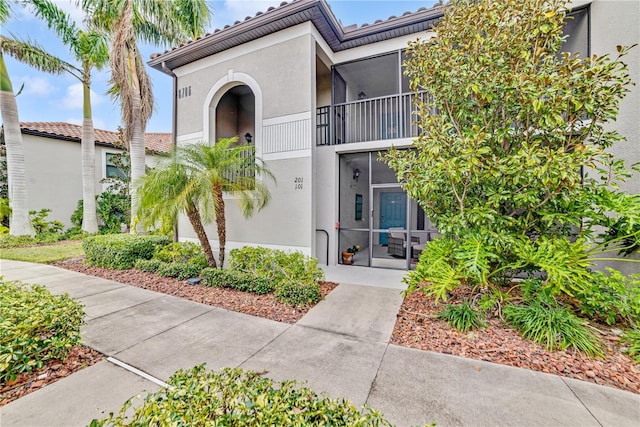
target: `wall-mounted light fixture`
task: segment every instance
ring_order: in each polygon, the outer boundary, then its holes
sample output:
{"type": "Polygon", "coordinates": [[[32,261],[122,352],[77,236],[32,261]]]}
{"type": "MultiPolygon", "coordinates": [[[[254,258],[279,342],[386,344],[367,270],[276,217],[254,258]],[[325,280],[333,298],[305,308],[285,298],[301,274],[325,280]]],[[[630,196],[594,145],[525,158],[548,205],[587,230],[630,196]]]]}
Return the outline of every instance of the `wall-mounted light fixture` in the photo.
{"type": "Polygon", "coordinates": [[[358,181],[360,174],[360,170],[357,168],[356,167],[353,171],[353,179],[356,181],[358,181]]]}
{"type": "Polygon", "coordinates": [[[253,136],[248,132],[244,135],[244,137],[247,142],[247,143],[251,143],[252,141],[253,136]]]}

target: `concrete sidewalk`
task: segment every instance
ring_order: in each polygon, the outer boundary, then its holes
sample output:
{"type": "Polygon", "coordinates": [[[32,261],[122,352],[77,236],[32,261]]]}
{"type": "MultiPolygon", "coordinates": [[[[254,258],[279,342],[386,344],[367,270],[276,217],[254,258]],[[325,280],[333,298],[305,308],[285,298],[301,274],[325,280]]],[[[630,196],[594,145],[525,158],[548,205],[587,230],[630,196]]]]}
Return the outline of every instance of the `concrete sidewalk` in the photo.
{"type": "Polygon", "coordinates": [[[522,369],[395,346],[388,343],[402,299],[399,283],[389,283],[382,287],[355,285],[346,280],[294,326],[233,312],[49,266],[1,260],[0,273],[7,279],[43,284],[56,293],[66,292],[86,305],[87,322],[82,331],[86,344],[149,375],[145,377],[105,360],[0,408],[0,426],[65,426],[86,425],[93,419],[118,410],[127,398],[160,387],[148,378],[166,381],[175,370],[206,362],[209,368],[236,367],[266,371],[275,380],[294,379],[305,381],[311,389],[350,399],[357,405],[366,403],[379,410],[394,424],[404,426],[435,422],[439,425],[513,425],[640,426],[640,396],[612,388],[522,369]]]}

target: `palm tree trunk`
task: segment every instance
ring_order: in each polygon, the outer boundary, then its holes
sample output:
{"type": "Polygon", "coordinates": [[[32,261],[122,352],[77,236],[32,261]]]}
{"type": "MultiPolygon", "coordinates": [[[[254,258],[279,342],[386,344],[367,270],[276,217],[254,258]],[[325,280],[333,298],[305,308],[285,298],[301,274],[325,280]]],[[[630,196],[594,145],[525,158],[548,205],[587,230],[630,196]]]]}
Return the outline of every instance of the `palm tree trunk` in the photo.
{"type": "Polygon", "coordinates": [[[220,268],[224,267],[226,239],[226,227],[225,210],[222,187],[219,185],[215,185],[213,189],[215,207],[216,223],[219,242],[219,250],[220,268]]]}
{"type": "Polygon", "coordinates": [[[83,199],[83,213],[82,230],[88,233],[94,233],[98,232],[95,192],[95,136],[92,118],[90,95],[90,88],[88,84],[83,84],[84,101],[83,106],[83,121],[81,147],[82,157],[82,177],[83,199]]]}
{"type": "Polygon", "coordinates": [[[186,213],[189,220],[199,240],[204,252],[210,267],[217,268],[216,261],[207,235],[204,227],[199,213],[195,206],[191,206],[186,209],[186,213]]]}
{"type": "Polygon", "coordinates": [[[18,111],[16,102],[12,87],[2,54],[0,51],[0,108],[3,125],[6,150],[8,182],[9,188],[9,201],[11,210],[10,223],[10,235],[23,235],[35,236],[35,232],[31,223],[27,203],[27,193],[25,165],[22,135],[20,129],[18,111]]]}
{"type": "Polygon", "coordinates": [[[144,133],[140,119],[136,118],[133,123],[133,127],[131,133],[130,147],[131,177],[130,187],[131,203],[131,214],[132,222],[131,229],[132,233],[139,233],[143,231],[142,225],[138,218],[138,202],[136,196],[136,188],[139,181],[145,174],[145,156],[144,133]]]}

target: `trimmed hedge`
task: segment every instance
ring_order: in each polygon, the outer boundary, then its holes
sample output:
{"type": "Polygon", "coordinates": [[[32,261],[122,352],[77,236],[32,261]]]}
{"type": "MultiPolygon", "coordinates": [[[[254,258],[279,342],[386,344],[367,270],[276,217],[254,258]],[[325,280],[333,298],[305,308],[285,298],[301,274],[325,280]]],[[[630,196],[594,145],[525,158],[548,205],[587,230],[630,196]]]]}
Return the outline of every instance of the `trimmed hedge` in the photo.
{"type": "Polygon", "coordinates": [[[237,290],[259,294],[266,294],[274,291],[275,287],[274,283],[266,277],[262,275],[257,275],[231,270],[226,270],[210,268],[204,268],[201,273],[203,280],[203,285],[213,287],[221,287],[237,289],[237,290]]]}
{"type": "Polygon", "coordinates": [[[111,235],[103,235],[89,236],[83,240],[83,247],[87,258],[87,262],[91,265],[115,269],[127,269],[132,268],[138,259],[150,259],[154,254],[158,246],[163,246],[171,243],[171,239],[166,236],[154,235],[147,235],[113,234],[111,235]]]}
{"type": "Polygon", "coordinates": [[[279,285],[276,290],[274,296],[280,301],[293,306],[305,306],[317,303],[322,299],[320,287],[317,282],[309,283],[302,283],[284,282],[279,285]]]}
{"type": "Polygon", "coordinates": [[[132,399],[126,402],[117,415],[111,414],[108,418],[92,421],[90,426],[168,425],[183,426],[387,426],[392,425],[378,412],[365,406],[361,412],[347,400],[339,400],[320,395],[294,381],[285,381],[275,385],[273,381],[255,372],[228,368],[218,371],[208,371],[201,365],[189,370],[178,370],[168,381],[170,388],[164,388],[146,396],[141,406],[134,409],[132,399]]]}
{"type": "Polygon", "coordinates": [[[159,260],[153,259],[148,260],[146,259],[137,259],[134,265],[136,269],[147,272],[157,272],[165,263],[159,260]]]}
{"type": "Polygon", "coordinates": [[[157,271],[160,276],[167,277],[177,278],[179,280],[185,280],[190,278],[194,278],[199,276],[202,270],[202,266],[188,263],[173,262],[171,263],[163,263],[157,271]]]}
{"type": "Polygon", "coordinates": [[[84,315],[82,305],[66,295],[53,295],[44,287],[16,282],[7,282],[0,279],[0,384],[13,379],[20,373],[41,368],[48,359],[65,359],[72,347],[80,343],[80,329],[84,315]]]}

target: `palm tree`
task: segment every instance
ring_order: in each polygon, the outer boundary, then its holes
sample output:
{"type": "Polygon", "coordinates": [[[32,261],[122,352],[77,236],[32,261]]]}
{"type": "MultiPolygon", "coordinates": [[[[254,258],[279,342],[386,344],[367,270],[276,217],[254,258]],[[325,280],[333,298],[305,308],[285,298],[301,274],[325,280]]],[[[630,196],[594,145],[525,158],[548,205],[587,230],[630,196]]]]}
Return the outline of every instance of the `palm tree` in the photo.
{"type": "Polygon", "coordinates": [[[226,229],[225,206],[223,194],[227,193],[239,196],[239,201],[245,218],[250,217],[255,211],[264,208],[270,199],[270,194],[267,188],[258,177],[268,177],[275,181],[274,177],[270,171],[265,167],[260,159],[254,159],[254,147],[247,145],[237,145],[238,137],[220,139],[214,146],[203,144],[190,144],[180,148],[191,181],[191,185],[197,188],[208,191],[208,196],[213,202],[219,245],[219,264],[221,269],[224,265],[226,238],[226,229]]]}
{"type": "MultiPolygon", "coordinates": [[[[138,182],[145,173],[145,155],[144,134],[147,122],[153,112],[153,97],[150,82],[137,43],[139,41],[156,45],[178,44],[189,38],[194,38],[203,34],[209,21],[210,13],[205,0],[146,1],[123,0],[82,0],[82,8],[92,17],[95,24],[111,35],[111,71],[112,93],[120,99],[122,106],[122,117],[125,128],[125,140],[128,144],[130,153],[132,182],[138,182]]],[[[135,195],[135,185],[131,185],[132,203],[132,232],[136,232],[137,199],[135,195]]]]}
{"type": "Polygon", "coordinates": [[[46,21],[49,28],[54,30],[69,49],[74,57],[81,65],[80,73],[69,72],[83,84],[83,119],[81,144],[82,164],[83,212],[82,230],[89,233],[94,233],[98,232],[95,191],[95,136],[93,124],[90,93],[91,93],[91,73],[93,68],[100,70],[108,62],[109,56],[107,39],[105,34],[96,31],[79,29],[67,14],[50,0],[31,0],[31,4],[34,6],[36,15],[46,21]]]}
{"type": "MultiPolygon", "coordinates": [[[[48,53],[35,42],[0,36],[0,107],[4,130],[6,150],[10,205],[11,209],[10,230],[10,235],[28,235],[33,236],[35,233],[29,217],[25,170],[23,143],[16,101],[11,81],[3,57],[5,53],[39,70],[55,74],[61,74],[74,68],[71,65],[48,53]]],[[[10,14],[9,4],[7,0],[0,0],[0,25],[8,21],[10,14]]]]}
{"type": "Polygon", "coordinates": [[[144,176],[138,187],[139,211],[143,219],[143,225],[154,227],[161,223],[167,228],[172,228],[179,213],[185,213],[197,236],[210,266],[216,268],[216,262],[203,223],[213,220],[212,199],[207,197],[203,189],[194,185],[183,160],[182,149],[176,148],[170,158],[166,159],[158,164],[144,176]]]}

